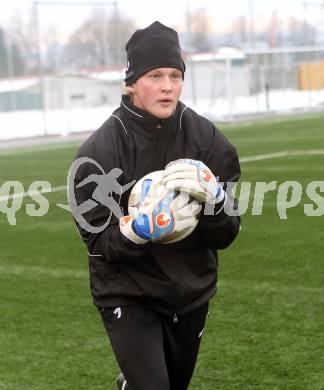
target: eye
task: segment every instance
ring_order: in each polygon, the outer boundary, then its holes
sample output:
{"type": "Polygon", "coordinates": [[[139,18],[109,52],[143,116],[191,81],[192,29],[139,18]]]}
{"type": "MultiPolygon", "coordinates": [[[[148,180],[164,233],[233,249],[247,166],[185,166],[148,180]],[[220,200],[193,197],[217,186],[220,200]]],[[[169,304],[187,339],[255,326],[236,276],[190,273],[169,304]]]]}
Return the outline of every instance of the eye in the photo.
{"type": "Polygon", "coordinates": [[[152,79],[159,79],[161,77],[160,74],[156,73],[154,73],[148,76],[152,79]]]}
{"type": "Polygon", "coordinates": [[[177,80],[182,79],[182,74],[178,73],[172,73],[171,76],[172,79],[177,80]]]}

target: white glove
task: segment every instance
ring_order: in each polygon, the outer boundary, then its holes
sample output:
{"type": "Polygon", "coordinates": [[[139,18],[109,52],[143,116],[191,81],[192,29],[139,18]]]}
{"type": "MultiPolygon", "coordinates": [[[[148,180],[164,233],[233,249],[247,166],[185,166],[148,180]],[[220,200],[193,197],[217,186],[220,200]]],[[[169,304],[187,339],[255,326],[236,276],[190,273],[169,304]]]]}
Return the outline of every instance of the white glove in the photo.
{"type": "Polygon", "coordinates": [[[149,202],[146,198],[138,207],[138,214],[135,219],[129,215],[120,218],[120,230],[122,234],[132,241],[138,244],[144,244],[149,241],[157,242],[174,232],[180,232],[190,228],[196,224],[196,215],[200,212],[201,206],[198,201],[194,199],[190,199],[189,195],[176,193],[172,192],[167,192],[158,198],[152,199],[149,202]]]}
{"type": "Polygon", "coordinates": [[[119,219],[119,227],[122,234],[130,240],[137,244],[144,244],[148,242],[150,240],[145,238],[141,235],[139,235],[139,233],[134,226],[134,221],[132,216],[131,215],[127,215],[122,217],[119,219]]]}
{"type": "Polygon", "coordinates": [[[169,190],[180,190],[189,194],[193,197],[200,201],[208,203],[215,204],[222,202],[225,196],[224,190],[208,167],[201,161],[190,159],[179,159],[169,163],[166,167],[163,176],[164,183],[169,190]]]}

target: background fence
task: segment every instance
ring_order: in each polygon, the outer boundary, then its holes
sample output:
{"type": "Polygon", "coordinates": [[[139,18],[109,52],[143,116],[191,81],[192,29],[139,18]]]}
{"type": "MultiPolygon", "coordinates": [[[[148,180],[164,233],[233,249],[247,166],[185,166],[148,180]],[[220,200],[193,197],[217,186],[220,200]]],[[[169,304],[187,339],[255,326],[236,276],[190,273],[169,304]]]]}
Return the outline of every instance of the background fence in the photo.
{"type": "Polygon", "coordinates": [[[297,109],[310,110],[324,108],[324,47],[298,47],[261,50],[247,50],[241,53],[232,51],[219,56],[202,60],[194,56],[190,59],[187,77],[189,81],[184,90],[184,97],[190,102],[197,106],[212,118],[231,119],[238,115],[261,114],[274,111],[279,112],[297,109]]]}
{"type": "MultiPolygon", "coordinates": [[[[250,50],[242,51],[232,48],[224,48],[215,53],[208,53],[186,56],[187,69],[182,97],[184,102],[212,120],[232,120],[240,116],[261,115],[298,110],[324,110],[324,47],[296,47],[261,50],[250,50]]],[[[119,104],[123,88],[124,69],[111,70],[104,69],[94,72],[79,72],[45,75],[38,77],[9,78],[0,80],[0,139],[4,139],[49,134],[64,134],[95,129],[104,121],[119,104]]]]}

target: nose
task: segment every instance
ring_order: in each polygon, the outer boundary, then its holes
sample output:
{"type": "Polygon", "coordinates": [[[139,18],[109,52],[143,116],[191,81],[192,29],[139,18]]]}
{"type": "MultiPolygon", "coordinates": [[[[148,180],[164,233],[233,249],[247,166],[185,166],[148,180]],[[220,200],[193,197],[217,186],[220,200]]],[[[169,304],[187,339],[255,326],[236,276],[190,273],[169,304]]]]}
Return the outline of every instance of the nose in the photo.
{"type": "Polygon", "coordinates": [[[171,92],[172,88],[172,84],[170,78],[167,76],[163,78],[162,91],[165,92],[171,92]]]}

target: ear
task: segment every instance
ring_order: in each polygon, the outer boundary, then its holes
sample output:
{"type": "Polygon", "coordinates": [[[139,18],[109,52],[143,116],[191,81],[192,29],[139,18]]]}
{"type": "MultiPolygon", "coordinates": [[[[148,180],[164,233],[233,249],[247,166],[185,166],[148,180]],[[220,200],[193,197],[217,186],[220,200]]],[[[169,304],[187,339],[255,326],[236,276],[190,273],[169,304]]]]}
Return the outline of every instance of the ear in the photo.
{"type": "Polygon", "coordinates": [[[135,87],[135,83],[131,84],[126,86],[127,91],[131,94],[134,94],[136,89],[135,87]]]}

